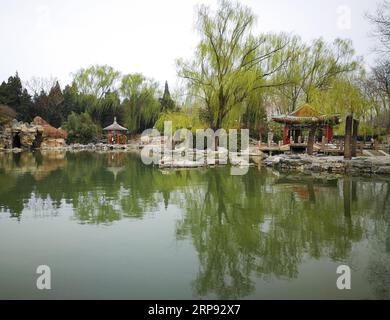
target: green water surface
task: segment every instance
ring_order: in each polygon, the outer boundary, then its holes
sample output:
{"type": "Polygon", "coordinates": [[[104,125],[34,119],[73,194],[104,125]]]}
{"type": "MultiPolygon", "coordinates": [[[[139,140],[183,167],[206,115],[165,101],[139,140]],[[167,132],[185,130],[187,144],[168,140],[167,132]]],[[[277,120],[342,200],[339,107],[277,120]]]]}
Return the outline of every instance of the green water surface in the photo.
{"type": "Polygon", "coordinates": [[[124,153],[23,153],[17,154],[0,154],[0,299],[207,299],[390,299],[390,177],[335,177],[285,173],[254,167],[245,176],[231,176],[229,167],[166,171],[143,164],[137,155],[124,153]],[[351,267],[351,290],[339,290],[336,285],[337,277],[336,270],[341,264],[351,267]],[[37,290],[38,265],[48,265],[51,270],[51,290],[37,290]]]}

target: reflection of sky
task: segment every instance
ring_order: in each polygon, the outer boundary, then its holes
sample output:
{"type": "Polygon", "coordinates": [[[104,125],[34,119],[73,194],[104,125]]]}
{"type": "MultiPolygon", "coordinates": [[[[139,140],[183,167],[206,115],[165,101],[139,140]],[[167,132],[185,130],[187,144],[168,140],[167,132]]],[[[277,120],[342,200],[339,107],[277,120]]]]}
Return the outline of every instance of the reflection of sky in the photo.
{"type": "MultiPolygon", "coordinates": [[[[141,72],[162,82],[168,79],[173,87],[176,83],[175,58],[190,58],[197,42],[197,36],[194,31],[194,7],[199,2],[215,4],[215,0],[208,1],[190,0],[152,0],[132,1],[118,0],[114,1],[98,0],[69,1],[51,0],[30,1],[26,0],[2,0],[0,14],[0,41],[3,45],[0,62],[0,81],[5,80],[17,70],[24,81],[34,76],[57,77],[64,83],[70,82],[70,73],[92,64],[109,64],[125,73],[134,72],[141,72]]],[[[373,44],[368,35],[371,27],[364,17],[364,13],[375,8],[375,3],[371,0],[317,0],[313,1],[301,0],[245,0],[240,1],[250,6],[258,17],[257,32],[293,32],[299,34],[305,41],[322,36],[329,41],[337,37],[352,39],[359,55],[364,55],[370,62],[374,59],[369,54],[373,44]],[[338,11],[343,6],[351,9],[351,29],[340,29],[338,11]]]]}

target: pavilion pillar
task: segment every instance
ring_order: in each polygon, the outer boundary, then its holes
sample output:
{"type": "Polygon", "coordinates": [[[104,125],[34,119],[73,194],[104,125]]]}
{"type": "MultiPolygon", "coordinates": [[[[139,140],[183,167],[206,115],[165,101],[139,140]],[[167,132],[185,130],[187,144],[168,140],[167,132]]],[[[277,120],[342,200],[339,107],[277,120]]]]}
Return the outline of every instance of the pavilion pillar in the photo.
{"type": "Polygon", "coordinates": [[[284,129],[283,144],[286,145],[288,144],[288,130],[289,132],[287,125],[284,127],[284,129]]]}
{"type": "Polygon", "coordinates": [[[110,135],[110,131],[108,131],[107,140],[107,144],[110,144],[111,143],[110,138],[111,138],[110,135]]]}
{"type": "Polygon", "coordinates": [[[327,141],[329,142],[333,140],[333,127],[331,125],[327,125],[325,128],[325,133],[327,141]]]}
{"type": "Polygon", "coordinates": [[[119,144],[119,134],[117,130],[116,133],[116,144],[119,144]]]}

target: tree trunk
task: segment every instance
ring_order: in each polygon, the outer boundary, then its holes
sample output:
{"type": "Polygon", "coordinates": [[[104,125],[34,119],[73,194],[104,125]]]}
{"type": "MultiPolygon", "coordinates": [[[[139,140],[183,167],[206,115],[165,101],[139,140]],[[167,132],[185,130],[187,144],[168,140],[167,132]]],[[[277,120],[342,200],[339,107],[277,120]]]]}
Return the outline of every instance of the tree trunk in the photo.
{"type": "Polygon", "coordinates": [[[214,147],[214,151],[218,151],[219,145],[219,136],[215,136],[214,147]]]}
{"type": "Polygon", "coordinates": [[[345,132],[344,147],[344,159],[350,160],[352,157],[351,150],[351,141],[352,129],[352,125],[353,119],[351,115],[348,115],[346,118],[345,132]]]}
{"type": "Polygon", "coordinates": [[[352,148],[351,153],[352,157],[356,157],[357,155],[357,143],[358,135],[359,121],[354,119],[353,122],[352,142],[352,148]]]}
{"type": "Polygon", "coordinates": [[[316,129],[315,128],[311,128],[309,132],[309,134],[307,146],[307,151],[308,155],[313,155],[314,147],[314,142],[316,129]]]}

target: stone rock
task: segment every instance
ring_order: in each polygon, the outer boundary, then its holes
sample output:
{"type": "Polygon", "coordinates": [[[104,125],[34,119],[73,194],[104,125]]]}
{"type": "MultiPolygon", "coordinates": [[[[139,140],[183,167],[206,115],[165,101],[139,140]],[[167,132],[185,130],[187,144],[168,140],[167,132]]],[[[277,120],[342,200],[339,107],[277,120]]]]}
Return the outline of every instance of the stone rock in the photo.
{"type": "Polygon", "coordinates": [[[51,126],[40,117],[36,117],[32,123],[27,123],[19,122],[15,119],[10,122],[0,130],[0,148],[4,149],[21,148],[25,149],[40,148],[43,142],[43,147],[48,148],[52,147],[55,148],[66,146],[65,140],[67,137],[67,133],[61,129],[57,129],[51,126]]]}
{"type": "Polygon", "coordinates": [[[390,174],[390,166],[381,166],[383,167],[379,167],[375,172],[377,174],[390,174]]]}
{"type": "Polygon", "coordinates": [[[44,149],[50,149],[63,148],[67,146],[65,140],[61,138],[44,138],[41,144],[41,148],[44,149]]]}
{"type": "Polygon", "coordinates": [[[61,128],[57,129],[53,127],[43,119],[40,117],[35,117],[32,124],[35,126],[38,126],[42,128],[43,137],[53,138],[60,139],[64,139],[64,141],[67,137],[67,133],[63,130],[61,128]]]}
{"type": "Polygon", "coordinates": [[[319,157],[303,155],[296,155],[292,156],[286,154],[272,157],[270,157],[262,162],[267,166],[278,168],[285,170],[299,170],[304,171],[325,172],[339,174],[345,173],[356,174],[390,174],[390,157],[375,157],[377,158],[363,157],[355,158],[351,160],[345,160],[341,157],[331,157],[327,156],[319,157]]]}

